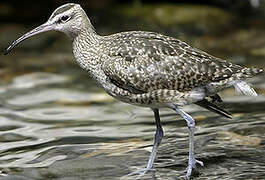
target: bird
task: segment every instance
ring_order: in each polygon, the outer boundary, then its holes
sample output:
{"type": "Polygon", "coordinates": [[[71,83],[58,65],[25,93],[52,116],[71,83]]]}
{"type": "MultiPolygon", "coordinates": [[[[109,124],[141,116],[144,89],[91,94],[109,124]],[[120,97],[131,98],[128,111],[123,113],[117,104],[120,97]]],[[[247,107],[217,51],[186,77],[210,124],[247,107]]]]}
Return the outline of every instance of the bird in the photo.
{"type": "Polygon", "coordinates": [[[203,162],[196,159],[194,149],[194,141],[195,121],[193,117],[183,110],[183,107],[190,104],[195,104],[228,118],[232,118],[231,114],[225,110],[217,106],[216,102],[222,102],[222,98],[217,93],[224,89],[233,86],[237,93],[252,96],[257,96],[257,94],[247,80],[263,72],[264,69],[243,67],[213,56],[205,52],[191,46],[181,40],[154,32],[140,31],[134,31],[122,32],[104,36],[97,34],[95,29],[85,11],[79,4],[71,3],[67,3],[57,8],[45,23],[23,35],[12,43],[4,52],[6,56],[14,47],[24,40],[37,34],[49,31],[57,31],[62,32],[68,36],[72,42],[73,52],[75,59],[81,68],[85,70],[89,75],[93,79],[111,96],[123,102],[143,107],[148,107],[153,111],[156,125],[156,130],[152,150],[146,167],[136,172],[140,174],[144,174],[152,170],[157,152],[162,140],[164,133],[160,119],[159,110],[162,108],[168,108],[173,110],[183,118],[187,124],[189,135],[189,148],[188,163],[186,175],[186,179],[191,179],[193,171],[197,170],[197,165],[203,166],[203,162]]]}

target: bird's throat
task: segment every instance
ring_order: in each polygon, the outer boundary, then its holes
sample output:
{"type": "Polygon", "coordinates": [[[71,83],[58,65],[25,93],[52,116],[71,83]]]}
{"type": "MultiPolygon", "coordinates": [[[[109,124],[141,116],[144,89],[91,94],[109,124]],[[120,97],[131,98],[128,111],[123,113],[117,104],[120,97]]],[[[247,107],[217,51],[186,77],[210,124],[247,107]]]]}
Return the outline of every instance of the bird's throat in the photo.
{"type": "Polygon", "coordinates": [[[73,52],[75,59],[81,68],[87,71],[91,77],[97,81],[102,81],[102,76],[104,76],[104,74],[100,68],[102,63],[99,51],[100,51],[100,47],[99,40],[100,36],[88,32],[86,33],[82,33],[75,37],[73,41],[73,52]]]}

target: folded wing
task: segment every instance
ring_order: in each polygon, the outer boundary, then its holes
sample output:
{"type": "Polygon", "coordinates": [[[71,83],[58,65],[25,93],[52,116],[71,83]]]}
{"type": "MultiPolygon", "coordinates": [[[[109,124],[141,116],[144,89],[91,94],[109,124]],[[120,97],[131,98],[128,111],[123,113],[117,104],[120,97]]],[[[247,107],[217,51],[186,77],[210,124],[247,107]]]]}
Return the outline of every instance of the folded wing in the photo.
{"type": "Polygon", "coordinates": [[[120,34],[118,37],[107,39],[115,39],[109,45],[109,58],[103,64],[102,69],[109,79],[116,85],[133,93],[138,93],[149,92],[153,90],[162,89],[177,90],[181,92],[192,90],[193,88],[202,87],[210,83],[220,81],[229,78],[235,73],[240,71],[242,67],[214,57],[194,48],[179,40],[158,34],[149,32],[128,32],[120,34]]]}

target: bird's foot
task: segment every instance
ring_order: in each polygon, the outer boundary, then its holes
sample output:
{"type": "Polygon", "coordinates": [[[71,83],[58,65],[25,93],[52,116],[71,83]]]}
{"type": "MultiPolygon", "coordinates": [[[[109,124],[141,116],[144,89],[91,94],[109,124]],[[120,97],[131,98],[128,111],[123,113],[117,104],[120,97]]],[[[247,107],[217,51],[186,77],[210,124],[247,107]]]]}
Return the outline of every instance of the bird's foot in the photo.
{"type": "Polygon", "coordinates": [[[140,169],[128,174],[127,176],[133,176],[138,175],[138,178],[137,179],[141,178],[143,176],[147,173],[150,172],[154,172],[155,170],[156,169],[148,168],[143,168],[145,169],[140,169]]]}
{"type": "Polygon", "coordinates": [[[197,165],[197,162],[200,166],[204,166],[203,162],[195,159],[194,157],[193,157],[189,159],[188,167],[187,168],[186,179],[189,180],[192,173],[193,168],[195,171],[197,171],[196,163],[197,165]]]}

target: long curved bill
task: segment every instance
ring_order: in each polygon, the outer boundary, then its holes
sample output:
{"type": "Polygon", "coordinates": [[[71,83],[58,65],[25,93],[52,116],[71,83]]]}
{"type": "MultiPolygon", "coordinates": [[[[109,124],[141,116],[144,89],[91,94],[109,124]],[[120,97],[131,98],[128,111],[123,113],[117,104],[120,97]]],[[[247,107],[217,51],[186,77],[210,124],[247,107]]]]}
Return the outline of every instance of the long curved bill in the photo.
{"type": "Polygon", "coordinates": [[[27,33],[22,36],[16,40],[4,51],[4,55],[8,54],[13,48],[21,42],[28,38],[29,38],[37,34],[48,31],[52,30],[52,24],[51,24],[47,22],[43,24],[34,29],[27,33]]]}

